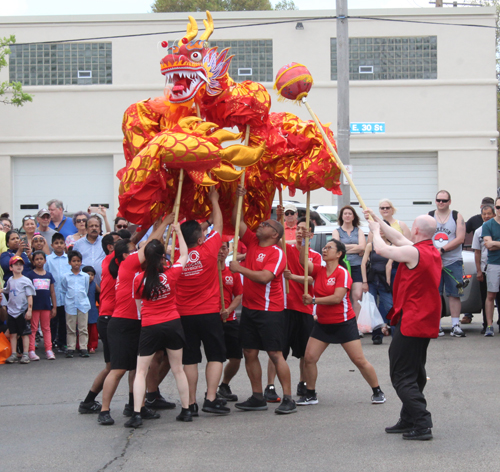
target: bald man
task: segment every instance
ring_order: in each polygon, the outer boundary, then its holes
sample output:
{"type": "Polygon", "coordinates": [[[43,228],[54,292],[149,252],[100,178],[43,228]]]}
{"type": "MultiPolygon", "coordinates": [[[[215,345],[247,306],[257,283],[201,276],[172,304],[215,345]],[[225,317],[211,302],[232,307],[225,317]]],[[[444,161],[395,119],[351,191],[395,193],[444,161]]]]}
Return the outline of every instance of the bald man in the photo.
{"type": "Polygon", "coordinates": [[[441,313],[441,301],[439,290],[442,263],[439,251],[434,247],[432,239],[436,229],[436,220],[427,215],[417,217],[412,227],[410,240],[385,223],[369,209],[364,217],[371,215],[374,220],[369,222],[370,228],[374,235],[373,242],[377,254],[400,263],[394,283],[393,291],[394,305],[387,317],[395,328],[389,352],[391,381],[402,404],[399,421],[393,426],[385,429],[386,433],[402,433],[403,439],[412,440],[432,440],[432,421],[423,392],[427,380],[425,368],[427,350],[430,339],[438,337],[441,313]],[[393,246],[386,245],[381,236],[381,230],[393,246]]]}

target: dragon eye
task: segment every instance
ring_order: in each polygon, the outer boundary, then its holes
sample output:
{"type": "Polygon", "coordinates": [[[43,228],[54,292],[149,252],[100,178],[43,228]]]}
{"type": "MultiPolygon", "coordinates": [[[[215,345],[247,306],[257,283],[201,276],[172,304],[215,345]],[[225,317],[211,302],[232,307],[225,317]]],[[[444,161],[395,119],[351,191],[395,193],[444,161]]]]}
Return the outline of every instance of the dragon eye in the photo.
{"type": "Polygon", "coordinates": [[[202,57],[201,53],[199,52],[193,52],[191,55],[191,59],[194,61],[198,62],[201,61],[202,57]]]}

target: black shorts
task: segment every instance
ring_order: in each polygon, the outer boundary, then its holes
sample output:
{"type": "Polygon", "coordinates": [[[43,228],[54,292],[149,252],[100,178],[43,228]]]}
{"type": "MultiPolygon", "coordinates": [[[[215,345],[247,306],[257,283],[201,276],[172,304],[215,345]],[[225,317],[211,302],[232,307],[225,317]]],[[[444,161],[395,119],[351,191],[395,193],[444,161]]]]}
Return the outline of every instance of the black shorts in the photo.
{"type": "Polygon", "coordinates": [[[111,369],[127,370],[130,371],[136,369],[139,343],[141,328],[141,324],[140,320],[136,320],[124,318],[116,318],[112,317],[109,321],[107,331],[107,335],[110,354],[111,369]]]}
{"type": "Polygon", "coordinates": [[[141,330],[139,345],[139,356],[143,357],[152,355],[157,352],[165,349],[176,350],[182,349],[185,344],[184,333],[180,319],[179,318],[166,322],[140,328],[141,330]]]}
{"type": "Polygon", "coordinates": [[[226,321],[228,322],[223,323],[223,327],[226,350],[226,357],[229,359],[242,359],[242,350],[240,338],[240,331],[239,324],[238,320],[226,321]]]}
{"type": "Polygon", "coordinates": [[[358,266],[351,266],[351,275],[353,283],[357,283],[358,282],[362,283],[362,276],[361,267],[360,265],[358,266]]]}
{"type": "Polygon", "coordinates": [[[17,334],[20,336],[32,335],[31,326],[31,322],[26,320],[25,317],[26,311],[18,316],[14,317],[8,314],[7,321],[7,326],[9,330],[10,334],[17,334]]]}
{"type": "Polygon", "coordinates": [[[199,364],[202,360],[201,345],[203,341],[205,355],[208,362],[225,362],[226,358],[226,351],[223,331],[220,313],[205,314],[181,316],[181,321],[184,332],[186,343],[183,353],[183,365],[199,364]]]}
{"type": "Polygon", "coordinates": [[[285,341],[285,316],[283,311],[273,311],[251,310],[243,306],[240,323],[240,336],[243,349],[254,349],[268,351],[282,351],[285,341]]]}
{"type": "Polygon", "coordinates": [[[330,344],[341,344],[360,339],[359,338],[359,333],[355,316],[354,317],[346,321],[340,323],[328,324],[321,324],[316,321],[312,330],[311,337],[330,344]]]}
{"type": "Polygon", "coordinates": [[[310,314],[288,309],[285,312],[285,322],[286,326],[285,333],[286,337],[285,344],[283,348],[283,355],[286,360],[291,349],[293,357],[300,358],[304,356],[306,347],[314,325],[314,317],[310,314]]]}
{"type": "Polygon", "coordinates": [[[97,327],[100,338],[102,342],[103,347],[104,357],[105,363],[109,363],[111,358],[110,357],[110,352],[107,333],[108,324],[111,317],[109,316],[99,316],[97,323],[97,327]]]}

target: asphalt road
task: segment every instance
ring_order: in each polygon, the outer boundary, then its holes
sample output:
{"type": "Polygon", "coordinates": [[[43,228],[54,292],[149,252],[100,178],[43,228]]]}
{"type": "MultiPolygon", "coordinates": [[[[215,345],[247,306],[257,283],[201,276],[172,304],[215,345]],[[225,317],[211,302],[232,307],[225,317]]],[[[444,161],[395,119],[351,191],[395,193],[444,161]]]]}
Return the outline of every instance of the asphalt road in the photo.
{"type": "MultiPolygon", "coordinates": [[[[85,396],[103,361],[100,352],[88,359],[64,359],[61,354],[57,360],[0,366],[0,471],[34,470],[38,472],[137,471],[329,471],[486,471],[498,470],[500,421],[500,410],[497,405],[500,382],[498,360],[500,337],[483,338],[478,316],[472,324],[464,327],[467,337],[458,339],[447,336],[431,341],[428,353],[426,397],[434,422],[434,440],[426,442],[405,441],[398,435],[387,435],[383,427],[394,424],[398,419],[400,403],[389,381],[387,352],[390,339],[385,338],[383,346],[373,346],[369,337],[362,339],[365,354],[377,371],[387,402],[381,406],[370,404],[371,390],[339,346],[330,346],[320,361],[317,387],[319,404],[300,408],[297,414],[280,417],[273,412],[277,404],[270,404],[267,412],[240,412],[234,409],[228,417],[219,417],[203,413],[191,423],[176,423],[175,417],[179,410],[163,412],[161,419],[146,421],[142,428],[134,430],[124,428],[123,405],[128,401],[126,381],[122,382],[112,404],[112,414],[116,422],[114,426],[102,426],[96,423],[96,415],[81,415],[77,413],[78,404],[85,396]]],[[[233,392],[244,399],[250,394],[248,381],[243,368],[232,383],[233,392]]],[[[162,386],[162,394],[178,399],[173,378],[169,375],[162,386]]],[[[298,381],[298,361],[290,360],[294,387],[298,381]]],[[[205,388],[204,377],[200,375],[198,399],[200,404],[205,388]]],[[[261,361],[267,362],[265,355],[261,353],[261,361]]]]}

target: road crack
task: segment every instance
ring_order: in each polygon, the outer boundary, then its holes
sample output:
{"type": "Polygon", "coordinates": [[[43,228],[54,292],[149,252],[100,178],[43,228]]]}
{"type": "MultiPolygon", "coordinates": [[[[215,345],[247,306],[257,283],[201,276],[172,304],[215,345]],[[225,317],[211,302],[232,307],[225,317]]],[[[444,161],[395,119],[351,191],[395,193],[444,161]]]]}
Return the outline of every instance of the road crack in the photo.
{"type": "Polygon", "coordinates": [[[121,454],[120,454],[116,456],[107,463],[100,469],[99,468],[98,472],[101,472],[105,470],[115,462],[120,459],[122,459],[125,455],[133,437],[136,429],[132,429],[126,440],[126,442],[122,450],[121,454]]]}

